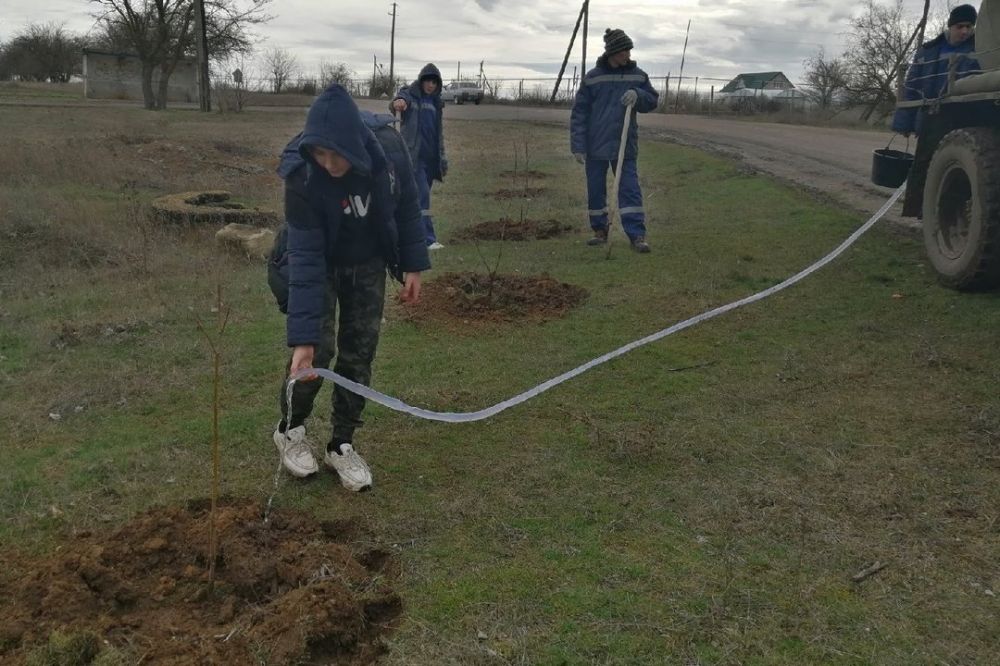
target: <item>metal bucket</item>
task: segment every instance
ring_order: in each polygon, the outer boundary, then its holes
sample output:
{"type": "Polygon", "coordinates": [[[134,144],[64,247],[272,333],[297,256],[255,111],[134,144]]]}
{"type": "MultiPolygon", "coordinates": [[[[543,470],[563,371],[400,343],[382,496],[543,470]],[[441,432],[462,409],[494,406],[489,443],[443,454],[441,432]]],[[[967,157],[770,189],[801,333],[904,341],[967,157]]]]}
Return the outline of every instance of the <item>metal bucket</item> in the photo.
{"type": "Polygon", "coordinates": [[[874,184],[894,189],[900,187],[906,180],[914,159],[913,154],[906,152],[886,148],[873,150],[871,179],[874,184]]]}

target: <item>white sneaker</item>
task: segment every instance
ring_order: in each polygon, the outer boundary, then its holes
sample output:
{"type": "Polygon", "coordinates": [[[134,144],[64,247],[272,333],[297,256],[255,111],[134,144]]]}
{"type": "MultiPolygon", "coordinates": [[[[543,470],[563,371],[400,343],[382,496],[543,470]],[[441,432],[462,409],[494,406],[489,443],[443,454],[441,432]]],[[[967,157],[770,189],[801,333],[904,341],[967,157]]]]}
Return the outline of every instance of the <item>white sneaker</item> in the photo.
{"type": "Polygon", "coordinates": [[[273,440],[281,455],[281,460],[286,470],[294,476],[301,478],[308,476],[318,471],[318,465],[306,436],[304,425],[288,429],[287,433],[281,433],[277,427],[273,434],[273,440]]]}
{"type": "Polygon", "coordinates": [[[428,246],[429,251],[430,250],[437,250],[444,249],[445,246],[439,242],[434,242],[428,246]]]}
{"type": "Polygon", "coordinates": [[[357,492],[369,489],[372,484],[372,475],[369,467],[360,455],[354,450],[352,445],[344,442],[340,447],[340,454],[335,451],[327,451],[324,458],[325,464],[335,470],[339,475],[342,485],[350,491],[357,492]]]}

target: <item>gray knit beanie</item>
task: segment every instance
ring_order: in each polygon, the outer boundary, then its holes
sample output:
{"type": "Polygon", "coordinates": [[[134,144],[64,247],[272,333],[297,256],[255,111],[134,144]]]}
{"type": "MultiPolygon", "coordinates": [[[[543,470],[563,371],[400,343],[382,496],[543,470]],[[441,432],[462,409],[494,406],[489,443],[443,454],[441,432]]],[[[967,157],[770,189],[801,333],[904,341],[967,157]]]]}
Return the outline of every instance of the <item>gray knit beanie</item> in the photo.
{"type": "Polygon", "coordinates": [[[607,28],[603,37],[605,45],[604,55],[609,56],[624,51],[633,49],[634,45],[630,37],[622,29],[613,29],[607,28]]]}

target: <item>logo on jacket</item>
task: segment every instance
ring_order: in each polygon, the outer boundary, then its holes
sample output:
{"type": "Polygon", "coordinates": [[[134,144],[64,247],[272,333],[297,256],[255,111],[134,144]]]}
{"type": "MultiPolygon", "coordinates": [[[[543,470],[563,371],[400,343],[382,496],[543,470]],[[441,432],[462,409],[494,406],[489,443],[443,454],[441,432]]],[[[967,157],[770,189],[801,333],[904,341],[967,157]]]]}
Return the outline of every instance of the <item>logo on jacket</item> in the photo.
{"type": "Polygon", "coordinates": [[[358,195],[349,195],[349,197],[340,201],[345,215],[352,215],[359,219],[366,217],[371,201],[371,194],[370,192],[364,200],[358,195]]]}

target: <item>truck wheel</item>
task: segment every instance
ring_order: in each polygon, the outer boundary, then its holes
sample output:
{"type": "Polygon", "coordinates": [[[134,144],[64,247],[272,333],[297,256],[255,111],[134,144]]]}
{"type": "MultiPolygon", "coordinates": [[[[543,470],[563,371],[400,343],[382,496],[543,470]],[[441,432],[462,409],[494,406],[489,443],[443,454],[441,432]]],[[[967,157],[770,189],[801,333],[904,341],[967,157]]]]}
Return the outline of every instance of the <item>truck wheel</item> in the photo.
{"type": "Polygon", "coordinates": [[[479,105],[481,101],[481,98],[477,98],[474,100],[474,104],[476,105],[479,105]]]}
{"type": "Polygon", "coordinates": [[[923,202],[923,235],[928,256],[943,285],[960,290],[988,289],[1000,285],[1000,131],[986,128],[967,128],[953,131],[944,137],[934,153],[928,169],[923,202]]]}

